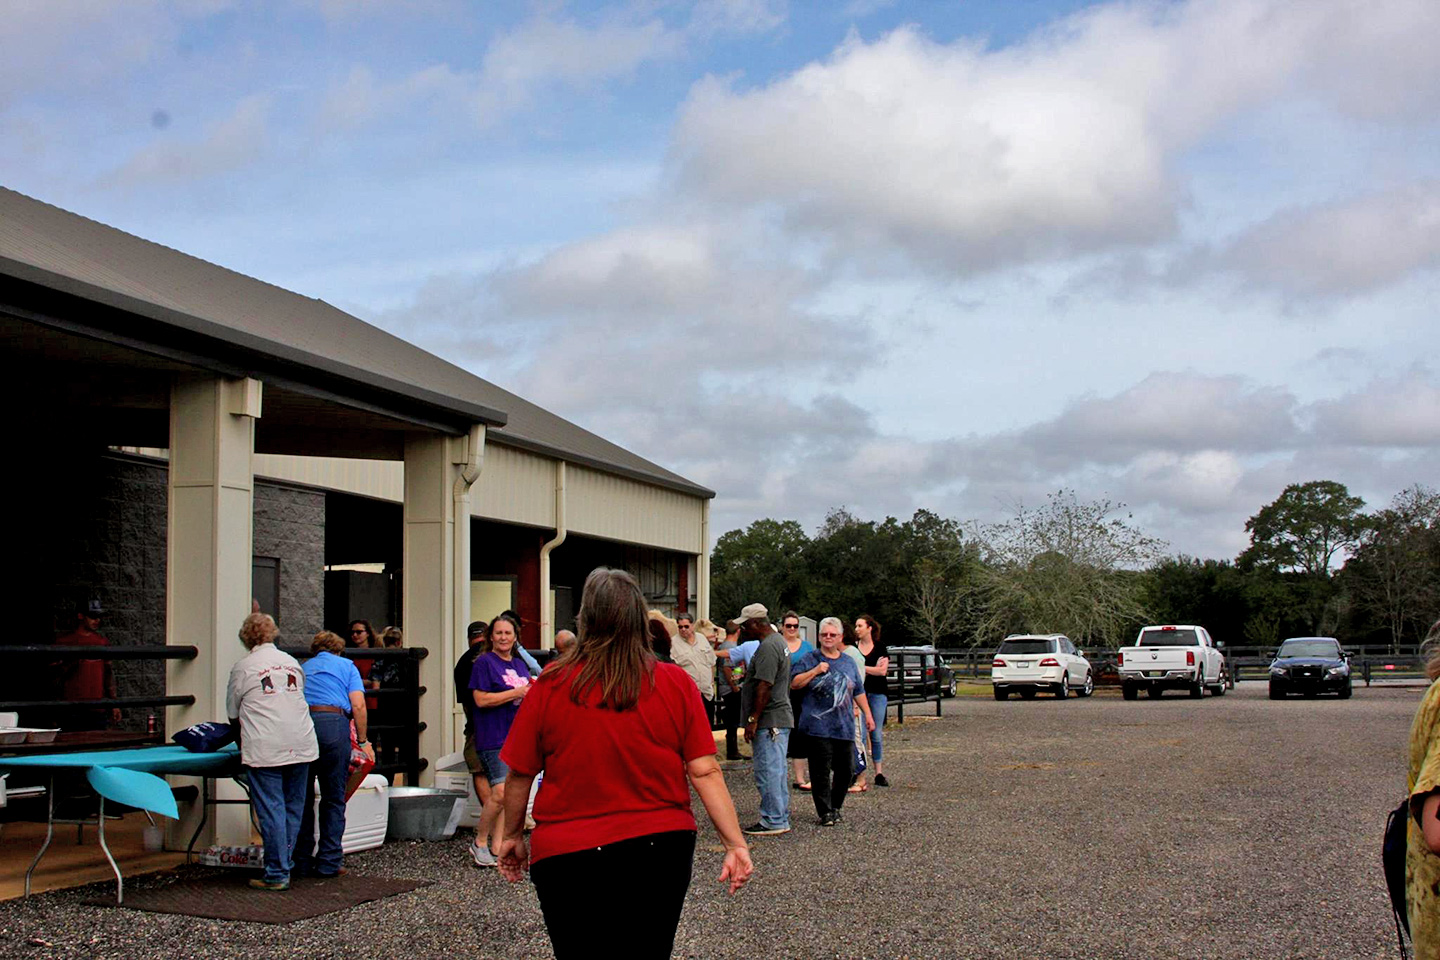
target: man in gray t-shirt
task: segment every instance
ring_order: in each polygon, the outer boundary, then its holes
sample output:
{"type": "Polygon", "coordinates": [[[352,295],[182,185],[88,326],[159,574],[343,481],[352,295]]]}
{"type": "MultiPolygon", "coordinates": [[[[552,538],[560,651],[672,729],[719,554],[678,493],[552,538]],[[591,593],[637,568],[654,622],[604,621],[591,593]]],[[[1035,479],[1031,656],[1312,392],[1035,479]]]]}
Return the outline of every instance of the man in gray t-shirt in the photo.
{"type": "Polygon", "coordinates": [[[760,821],[744,829],[747,834],[782,834],[790,831],[786,752],[794,719],[789,699],[790,663],[786,643],[769,625],[767,608],[759,604],[749,604],[737,619],[743,622],[741,634],[743,640],[757,639],[759,643],[748,667],[742,690],[742,705],[746,720],[745,739],[753,744],[753,772],[760,799],[760,821]]]}

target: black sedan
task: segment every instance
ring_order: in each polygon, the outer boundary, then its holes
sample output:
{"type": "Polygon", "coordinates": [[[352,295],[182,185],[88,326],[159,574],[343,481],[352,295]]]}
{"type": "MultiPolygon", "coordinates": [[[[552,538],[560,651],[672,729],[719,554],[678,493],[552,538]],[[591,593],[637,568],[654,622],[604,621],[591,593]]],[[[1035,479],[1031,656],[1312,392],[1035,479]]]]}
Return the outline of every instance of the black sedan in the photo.
{"type": "Polygon", "coordinates": [[[1307,696],[1314,696],[1320,693],[1333,693],[1342,698],[1350,698],[1352,690],[1349,655],[1343,651],[1338,639],[1326,637],[1301,637],[1287,639],[1281,645],[1269,669],[1269,695],[1271,699],[1282,699],[1290,693],[1301,693],[1307,696]]]}

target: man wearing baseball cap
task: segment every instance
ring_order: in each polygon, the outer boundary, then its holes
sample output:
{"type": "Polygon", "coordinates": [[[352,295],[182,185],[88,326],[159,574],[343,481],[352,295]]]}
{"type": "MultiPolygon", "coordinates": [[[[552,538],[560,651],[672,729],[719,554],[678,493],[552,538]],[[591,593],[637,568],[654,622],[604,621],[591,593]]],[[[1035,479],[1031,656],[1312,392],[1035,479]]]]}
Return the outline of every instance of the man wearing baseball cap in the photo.
{"type": "MultiPolygon", "coordinates": [[[[77,703],[92,700],[116,698],[117,688],[110,661],[84,659],[64,661],[61,670],[62,698],[77,703]]],[[[76,604],[76,630],[55,640],[56,645],[73,646],[109,646],[109,640],[98,631],[106,612],[98,597],[76,604]]],[[[111,724],[119,725],[121,716],[119,708],[75,708],[62,725],[68,730],[87,730],[104,729],[111,724]]]]}
{"type": "Polygon", "coordinates": [[[756,602],[744,607],[736,619],[741,622],[741,638],[759,640],[749,666],[742,689],[742,710],[745,716],[745,740],[753,744],[753,772],[760,799],[760,820],[743,830],[750,835],[776,835],[790,832],[786,753],[794,719],[789,697],[790,663],[785,641],[771,628],[766,607],[756,602]]]}

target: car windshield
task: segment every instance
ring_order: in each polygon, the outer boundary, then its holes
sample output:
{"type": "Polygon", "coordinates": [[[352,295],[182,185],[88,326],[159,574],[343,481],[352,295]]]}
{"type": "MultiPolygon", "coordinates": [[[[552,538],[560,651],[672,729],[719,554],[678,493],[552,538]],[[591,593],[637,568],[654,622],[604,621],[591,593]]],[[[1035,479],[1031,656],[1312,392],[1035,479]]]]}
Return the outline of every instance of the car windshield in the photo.
{"type": "Polygon", "coordinates": [[[1340,659],[1340,648],[1337,641],[1326,639],[1304,639],[1302,640],[1288,640],[1282,644],[1277,655],[1282,658],[1299,657],[1310,657],[1340,659]]]}
{"type": "Polygon", "coordinates": [[[998,653],[1016,655],[1040,654],[1053,652],[1054,641],[1043,639],[1025,639],[1021,640],[1005,640],[999,649],[998,653]]]}
{"type": "Polygon", "coordinates": [[[1142,631],[1138,646],[1184,646],[1199,645],[1198,635],[1194,629],[1157,629],[1142,631]]]}

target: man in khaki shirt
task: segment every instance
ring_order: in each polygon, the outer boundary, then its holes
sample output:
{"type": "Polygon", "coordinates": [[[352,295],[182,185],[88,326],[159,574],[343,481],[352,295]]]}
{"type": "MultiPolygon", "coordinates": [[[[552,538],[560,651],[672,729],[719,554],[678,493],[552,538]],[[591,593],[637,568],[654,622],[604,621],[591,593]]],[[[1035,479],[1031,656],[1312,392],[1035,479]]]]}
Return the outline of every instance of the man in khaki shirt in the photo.
{"type": "Polygon", "coordinates": [[[716,654],[708,641],[696,635],[690,614],[681,613],[676,617],[679,635],[671,638],[671,656],[675,664],[683,668],[695,682],[705,703],[708,716],[714,716],[711,710],[715,694],[715,666],[716,654]]]}

